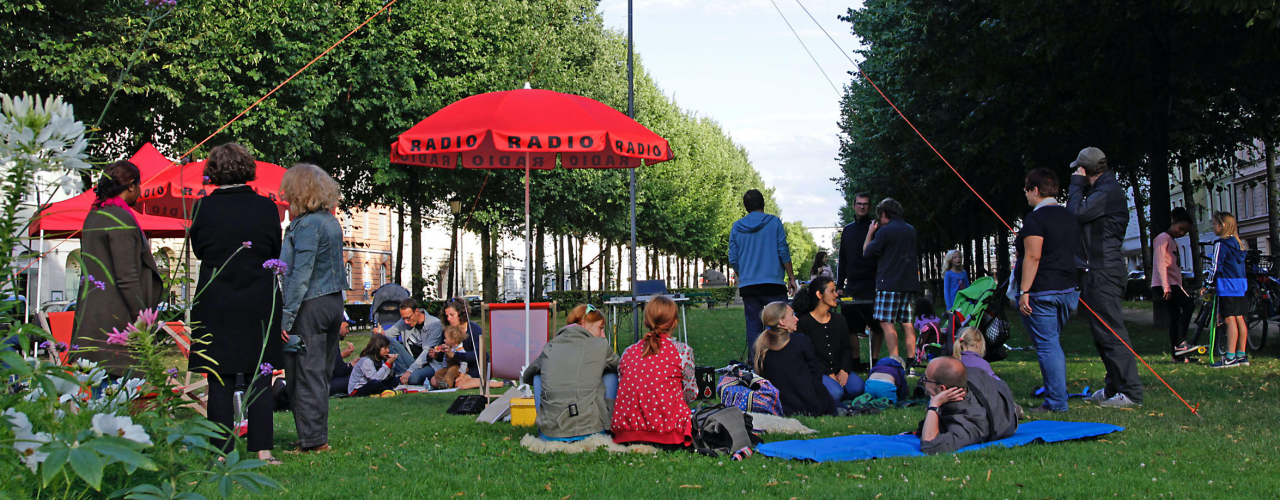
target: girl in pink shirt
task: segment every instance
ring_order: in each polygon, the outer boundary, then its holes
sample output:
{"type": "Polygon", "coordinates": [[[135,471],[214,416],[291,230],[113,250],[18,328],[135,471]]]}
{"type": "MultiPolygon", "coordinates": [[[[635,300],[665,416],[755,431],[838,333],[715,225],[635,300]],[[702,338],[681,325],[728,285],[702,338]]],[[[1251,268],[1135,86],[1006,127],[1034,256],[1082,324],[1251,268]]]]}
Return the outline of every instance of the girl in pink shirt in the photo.
{"type": "Polygon", "coordinates": [[[1179,248],[1175,240],[1186,235],[1194,224],[1188,211],[1182,207],[1175,207],[1172,211],[1170,228],[1155,237],[1153,245],[1154,262],[1151,280],[1152,292],[1153,297],[1160,297],[1165,301],[1168,318],[1169,335],[1173,354],[1172,359],[1174,363],[1190,363],[1198,360],[1185,355],[1195,350],[1186,340],[1186,333],[1193,310],[1194,302],[1182,287],[1182,271],[1179,264],[1179,248]]]}

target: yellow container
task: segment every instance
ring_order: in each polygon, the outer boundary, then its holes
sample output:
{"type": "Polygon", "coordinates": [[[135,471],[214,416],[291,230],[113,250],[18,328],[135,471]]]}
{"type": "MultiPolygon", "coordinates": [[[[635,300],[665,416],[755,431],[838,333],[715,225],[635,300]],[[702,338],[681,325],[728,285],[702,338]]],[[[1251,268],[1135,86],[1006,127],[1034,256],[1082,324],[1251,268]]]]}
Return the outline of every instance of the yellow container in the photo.
{"type": "Polygon", "coordinates": [[[536,425],[536,410],[533,398],[516,398],[511,400],[511,424],[514,426],[532,426],[536,425]]]}

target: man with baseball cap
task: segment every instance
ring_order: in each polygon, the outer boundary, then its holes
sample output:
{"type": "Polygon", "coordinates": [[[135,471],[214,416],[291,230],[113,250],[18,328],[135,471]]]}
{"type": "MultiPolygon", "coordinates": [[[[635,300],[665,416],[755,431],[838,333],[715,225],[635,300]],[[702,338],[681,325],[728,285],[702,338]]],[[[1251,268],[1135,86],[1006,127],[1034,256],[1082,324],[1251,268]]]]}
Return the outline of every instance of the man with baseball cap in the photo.
{"type": "Polygon", "coordinates": [[[1126,233],[1129,216],[1126,195],[1108,165],[1105,154],[1099,148],[1089,147],[1082,150],[1071,166],[1075,171],[1072,176],[1067,208],[1076,215],[1080,224],[1081,241],[1076,253],[1077,267],[1081,273],[1081,299],[1094,311],[1089,317],[1092,336],[1106,369],[1105,386],[1087,398],[1103,407],[1121,408],[1142,406],[1143,387],[1133,353],[1124,345],[1130,341],[1121,316],[1121,300],[1127,277],[1127,265],[1122,253],[1122,243],[1126,233]]]}

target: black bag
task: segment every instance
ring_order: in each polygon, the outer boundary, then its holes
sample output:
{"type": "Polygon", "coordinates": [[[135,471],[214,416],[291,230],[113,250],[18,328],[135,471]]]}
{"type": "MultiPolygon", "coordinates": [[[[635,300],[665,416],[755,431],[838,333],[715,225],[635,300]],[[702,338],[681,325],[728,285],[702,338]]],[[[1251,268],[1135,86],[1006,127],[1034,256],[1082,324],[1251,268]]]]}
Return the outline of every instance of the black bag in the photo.
{"type": "Polygon", "coordinates": [[[482,395],[466,395],[457,397],[447,411],[448,414],[457,415],[475,415],[481,413],[487,405],[487,398],[482,395]]]}
{"type": "Polygon", "coordinates": [[[717,379],[715,369],[709,366],[697,366],[695,369],[695,378],[698,392],[697,399],[709,399],[715,396],[717,379]]]}
{"type": "Polygon", "coordinates": [[[1011,329],[1005,312],[1007,301],[1004,291],[1010,285],[1007,283],[1003,286],[998,288],[991,298],[992,302],[984,313],[984,317],[979,324],[979,329],[983,334],[986,340],[986,352],[984,359],[989,362],[1001,361],[1007,358],[1008,353],[1005,345],[1009,338],[1011,329]]]}
{"type": "Polygon", "coordinates": [[[714,456],[731,454],[745,447],[753,447],[761,443],[762,439],[753,433],[752,417],[735,406],[727,406],[722,403],[708,407],[699,407],[692,416],[692,443],[695,451],[708,456],[714,456]]]}

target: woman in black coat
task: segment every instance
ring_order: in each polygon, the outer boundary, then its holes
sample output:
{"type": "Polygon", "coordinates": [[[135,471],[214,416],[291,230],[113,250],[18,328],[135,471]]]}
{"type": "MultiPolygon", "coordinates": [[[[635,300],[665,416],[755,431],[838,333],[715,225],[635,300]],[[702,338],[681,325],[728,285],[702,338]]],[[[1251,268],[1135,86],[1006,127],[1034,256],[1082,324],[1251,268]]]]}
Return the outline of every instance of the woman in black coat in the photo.
{"type": "MultiPolygon", "coordinates": [[[[192,308],[193,346],[189,361],[189,370],[209,374],[208,419],[232,429],[234,425],[232,398],[240,375],[252,386],[246,391],[248,427],[248,451],[257,452],[260,459],[276,462],[271,455],[273,432],[272,410],[274,405],[269,391],[271,375],[267,366],[279,367],[283,365],[281,314],[283,302],[272,270],[264,267],[265,261],[278,258],[282,243],[281,228],[275,203],[244,184],[256,178],[256,162],[244,147],[232,143],[213,148],[203,171],[209,183],[220,186],[195,204],[190,236],[193,252],[201,261],[196,301],[192,308]]],[[[229,453],[234,448],[234,440],[230,436],[212,443],[229,453]]]]}

